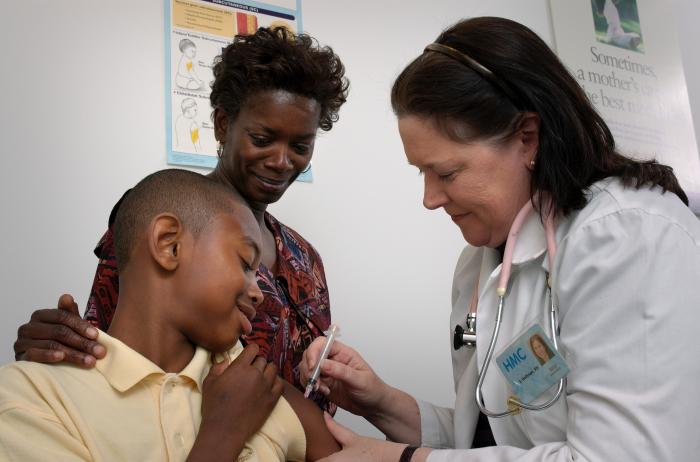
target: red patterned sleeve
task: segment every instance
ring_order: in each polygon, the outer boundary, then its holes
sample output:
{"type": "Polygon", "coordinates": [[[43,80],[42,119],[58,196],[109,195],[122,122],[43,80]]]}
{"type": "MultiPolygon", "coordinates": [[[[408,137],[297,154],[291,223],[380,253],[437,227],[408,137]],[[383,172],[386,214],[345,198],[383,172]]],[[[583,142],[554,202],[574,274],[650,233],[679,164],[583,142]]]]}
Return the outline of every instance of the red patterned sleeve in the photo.
{"type": "Polygon", "coordinates": [[[103,236],[95,249],[95,253],[99,260],[84,317],[89,322],[100,329],[106,331],[111,323],[116,307],[119,287],[118,275],[115,252],[113,228],[110,226],[103,236]]]}
{"type": "Polygon", "coordinates": [[[93,251],[98,258],[98,264],[88,300],[84,318],[93,325],[104,331],[108,329],[112,321],[117,304],[119,285],[117,265],[114,241],[114,222],[121,203],[131,190],[127,190],[113,207],[108,220],[108,228],[93,251]]]}

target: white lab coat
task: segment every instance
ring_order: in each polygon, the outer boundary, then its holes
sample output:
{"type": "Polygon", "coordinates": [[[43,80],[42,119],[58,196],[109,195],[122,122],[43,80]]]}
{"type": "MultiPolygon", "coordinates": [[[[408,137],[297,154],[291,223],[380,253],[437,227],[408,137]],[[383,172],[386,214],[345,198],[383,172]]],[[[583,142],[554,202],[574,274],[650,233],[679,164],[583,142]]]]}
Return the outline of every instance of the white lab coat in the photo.
{"type": "MultiPolygon", "coordinates": [[[[700,222],[673,193],[661,194],[659,189],[626,189],[616,180],[606,179],[591,186],[587,207],[557,222],[556,238],[558,247],[552,271],[554,296],[559,306],[560,349],[571,369],[565,391],[553,407],[543,411],[522,411],[519,415],[489,420],[498,447],[463,450],[471,446],[478,414],[474,396],[477,378],[493,330],[497,299],[495,291],[501,265],[494,249],[466,247],[455,270],[450,334],[457,324],[464,325],[477,276],[480,280],[477,325],[477,349],[452,350],[456,396],[455,411],[419,401],[423,445],[436,448],[456,448],[432,451],[427,462],[454,461],[492,462],[499,461],[621,461],[678,462],[700,460],[700,435],[697,424],[700,400],[700,222]]],[[[528,217],[515,248],[513,269],[494,357],[536,320],[549,335],[545,280],[548,267],[543,227],[536,213],[528,217]]],[[[494,361],[488,371],[483,390],[486,406],[492,410],[504,410],[510,389],[494,361]]],[[[552,397],[555,386],[542,397],[552,397]]]]}

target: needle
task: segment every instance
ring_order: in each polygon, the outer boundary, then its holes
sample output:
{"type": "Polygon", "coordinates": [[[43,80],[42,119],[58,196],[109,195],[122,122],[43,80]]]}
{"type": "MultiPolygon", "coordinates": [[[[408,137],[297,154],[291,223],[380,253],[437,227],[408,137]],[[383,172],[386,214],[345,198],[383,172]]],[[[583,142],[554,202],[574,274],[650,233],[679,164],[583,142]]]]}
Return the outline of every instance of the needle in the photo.
{"type": "Polygon", "coordinates": [[[313,390],[314,390],[320,376],[322,363],[327,357],[330,351],[330,349],[335,339],[336,334],[339,330],[337,325],[333,323],[328,331],[325,332],[326,336],[326,340],[320,357],[313,371],[310,379],[305,389],[304,395],[307,399],[313,390]]]}

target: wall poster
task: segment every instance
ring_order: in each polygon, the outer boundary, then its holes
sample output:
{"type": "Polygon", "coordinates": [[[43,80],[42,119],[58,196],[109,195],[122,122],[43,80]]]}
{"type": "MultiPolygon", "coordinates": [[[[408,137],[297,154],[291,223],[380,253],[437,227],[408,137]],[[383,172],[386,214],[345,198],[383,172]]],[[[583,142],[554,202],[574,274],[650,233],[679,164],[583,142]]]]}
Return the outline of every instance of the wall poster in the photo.
{"type": "Polygon", "coordinates": [[[585,90],[589,98],[608,124],[622,153],[640,159],[656,158],[660,162],[672,166],[681,184],[691,199],[691,206],[696,213],[700,212],[700,163],[677,36],[673,19],[669,17],[672,6],[670,0],[550,0],[551,13],[556,49],[559,56],[585,90]]]}
{"type": "MultiPolygon", "coordinates": [[[[301,0],[269,0],[264,3],[245,0],[165,0],[165,100],[167,160],[169,164],[214,168],[217,162],[217,143],[215,139],[209,99],[210,84],[213,79],[212,67],[215,59],[237,34],[251,34],[259,28],[282,25],[296,32],[302,31],[301,14],[301,0]]],[[[311,170],[299,176],[299,181],[312,181],[311,170]]]]}

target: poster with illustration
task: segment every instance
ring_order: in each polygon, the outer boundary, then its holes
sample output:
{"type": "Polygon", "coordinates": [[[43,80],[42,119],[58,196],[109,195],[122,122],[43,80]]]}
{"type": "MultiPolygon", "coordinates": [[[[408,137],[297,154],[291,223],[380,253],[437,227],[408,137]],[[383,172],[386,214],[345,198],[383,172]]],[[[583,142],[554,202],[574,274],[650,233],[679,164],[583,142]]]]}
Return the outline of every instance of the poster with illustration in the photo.
{"type": "MultiPolygon", "coordinates": [[[[214,78],[212,68],[215,59],[237,34],[253,34],[259,27],[284,26],[296,32],[302,31],[301,16],[301,0],[271,0],[265,2],[218,0],[165,0],[165,32],[166,94],[165,101],[167,158],[168,164],[214,168],[218,162],[217,147],[211,115],[212,111],[209,100],[210,84],[214,78]]],[[[299,176],[299,181],[311,181],[311,171],[299,176]]]]}
{"type": "Polygon", "coordinates": [[[644,49],[642,34],[636,0],[592,0],[591,5],[595,29],[596,37],[599,42],[643,53],[644,49]]]}
{"type": "Polygon", "coordinates": [[[655,159],[674,168],[681,184],[691,198],[691,208],[700,213],[700,162],[674,19],[669,17],[672,6],[669,0],[550,0],[555,47],[560,58],[570,70],[611,129],[620,153],[639,159],[655,159]]]}

